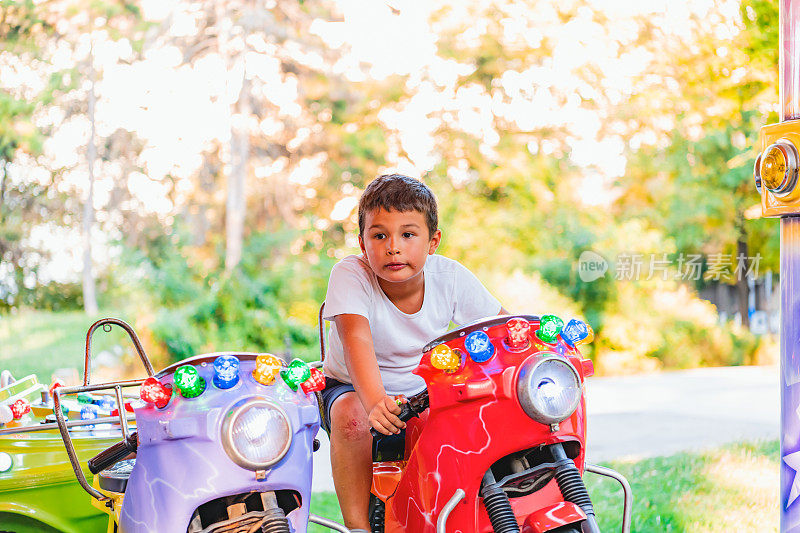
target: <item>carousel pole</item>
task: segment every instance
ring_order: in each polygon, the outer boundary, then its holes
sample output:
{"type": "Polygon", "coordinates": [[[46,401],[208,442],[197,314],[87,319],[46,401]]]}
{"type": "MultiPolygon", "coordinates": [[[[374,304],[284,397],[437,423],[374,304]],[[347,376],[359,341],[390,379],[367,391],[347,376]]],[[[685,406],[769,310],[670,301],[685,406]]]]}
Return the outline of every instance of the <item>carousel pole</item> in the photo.
{"type": "Polygon", "coordinates": [[[800,144],[800,54],[800,0],[779,0],[780,52],[779,66],[781,113],[779,123],[765,126],[761,129],[760,140],[761,152],[756,161],[755,170],[756,187],[761,195],[762,213],[764,217],[780,217],[780,273],[781,307],[780,353],[781,417],[780,446],[781,459],[780,470],[780,531],[800,533],[800,424],[800,229],[800,189],[797,185],[800,162],[797,148],[800,144]]]}

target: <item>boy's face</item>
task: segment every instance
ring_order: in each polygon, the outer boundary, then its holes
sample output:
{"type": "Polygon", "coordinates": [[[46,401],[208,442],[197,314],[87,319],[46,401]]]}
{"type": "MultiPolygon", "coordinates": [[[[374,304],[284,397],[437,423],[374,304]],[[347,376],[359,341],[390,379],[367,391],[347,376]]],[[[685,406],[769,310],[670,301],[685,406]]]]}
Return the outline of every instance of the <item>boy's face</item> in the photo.
{"type": "Polygon", "coordinates": [[[428,255],[435,253],[441,238],[441,233],[438,229],[431,237],[424,216],[420,211],[399,212],[394,210],[388,211],[380,208],[365,214],[364,233],[359,236],[359,244],[371,268],[379,278],[389,282],[405,282],[421,273],[428,255]]]}

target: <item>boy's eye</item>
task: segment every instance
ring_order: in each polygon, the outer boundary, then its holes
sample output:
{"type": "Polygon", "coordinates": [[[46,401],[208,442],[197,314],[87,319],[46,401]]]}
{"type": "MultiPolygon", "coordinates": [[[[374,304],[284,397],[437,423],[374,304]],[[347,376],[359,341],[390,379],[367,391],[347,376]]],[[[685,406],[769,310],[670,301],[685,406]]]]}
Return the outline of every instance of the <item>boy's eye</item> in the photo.
{"type": "Polygon", "coordinates": [[[382,233],[377,233],[373,235],[373,238],[378,239],[382,239],[386,236],[382,233]]]}
{"type": "Polygon", "coordinates": [[[414,234],[410,232],[404,232],[403,235],[404,238],[411,238],[414,234]]]}

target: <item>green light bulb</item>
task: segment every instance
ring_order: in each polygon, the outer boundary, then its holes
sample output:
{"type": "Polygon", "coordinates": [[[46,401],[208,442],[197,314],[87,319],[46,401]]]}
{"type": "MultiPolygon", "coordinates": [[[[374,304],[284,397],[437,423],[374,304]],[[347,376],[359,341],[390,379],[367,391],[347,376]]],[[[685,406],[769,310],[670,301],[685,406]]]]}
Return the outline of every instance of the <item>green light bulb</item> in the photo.
{"type": "Polygon", "coordinates": [[[289,365],[287,369],[280,372],[281,376],[286,383],[293,391],[297,391],[299,385],[310,378],[310,368],[307,363],[299,359],[294,359],[289,365]]]}
{"type": "Polygon", "coordinates": [[[558,335],[563,327],[564,323],[560,318],[554,315],[545,315],[541,317],[539,328],[536,333],[537,337],[544,342],[551,343],[555,342],[558,335]]]}
{"type": "Polygon", "coordinates": [[[77,394],[77,399],[80,404],[92,404],[94,400],[93,396],[88,393],[82,392],[77,394]]]}
{"type": "Polygon", "coordinates": [[[206,385],[205,381],[199,374],[196,368],[191,365],[184,365],[177,368],[174,375],[174,382],[183,397],[188,398],[193,398],[198,396],[204,392],[206,385]]]}

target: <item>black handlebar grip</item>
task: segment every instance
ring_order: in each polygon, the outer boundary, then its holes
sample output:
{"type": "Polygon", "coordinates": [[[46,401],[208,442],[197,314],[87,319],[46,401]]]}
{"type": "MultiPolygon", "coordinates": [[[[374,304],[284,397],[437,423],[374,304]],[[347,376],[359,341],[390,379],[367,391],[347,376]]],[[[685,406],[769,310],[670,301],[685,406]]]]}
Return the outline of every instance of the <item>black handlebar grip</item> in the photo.
{"type": "Polygon", "coordinates": [[[122,460],[130,454],[136,452],[138,447],[138,436],[137,432],[133,432],[128,438],[110,447],[88,460],[88,465],[89,469],[93,474],[97,474],[122,460]]]}
{"type": "Polygon", "coordinates": [[[408,422],[411,418],[419,416],[410,406],[408,402],[401,404],[401,412],[398,416],[402,422],[408,422]]]}
{"type": "MultiPolygon", "coordinates": [[[[412,418],[419,415],[411,407],[408,402],[401,404],[401,413],[397,416],[401,421],[406,422],[412,418]]],[[[373,428],[369,431],[373,437],[376,438],[382,435],[384,435],[373,428]]]]}

